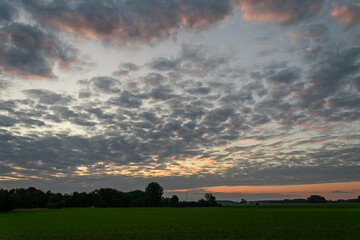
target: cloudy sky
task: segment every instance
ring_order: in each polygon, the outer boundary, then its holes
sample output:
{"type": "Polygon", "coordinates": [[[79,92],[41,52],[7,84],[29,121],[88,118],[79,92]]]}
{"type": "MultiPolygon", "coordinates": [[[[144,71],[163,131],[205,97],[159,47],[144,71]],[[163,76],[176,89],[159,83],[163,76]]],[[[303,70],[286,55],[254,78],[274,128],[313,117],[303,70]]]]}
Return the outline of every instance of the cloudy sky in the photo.
{"type": "Polygon", "coordinates": [[[159,182],[167,191],[167,195],[177,192],[181,200],[187,190],[190,200],[196,200],[209,190],[219,199],[276,199],[306,197],[312,194],[320,194],[330,199],[355,198],[360,194],[360,3],[356,0],[339,1],[323,0],[81,0],[54,1],[48,0],[0,0],[0,188],[33,187],[58,192],[89,191],[102,187],[111,187],[124,191],[143,189],[151,181],[159,182]]]}

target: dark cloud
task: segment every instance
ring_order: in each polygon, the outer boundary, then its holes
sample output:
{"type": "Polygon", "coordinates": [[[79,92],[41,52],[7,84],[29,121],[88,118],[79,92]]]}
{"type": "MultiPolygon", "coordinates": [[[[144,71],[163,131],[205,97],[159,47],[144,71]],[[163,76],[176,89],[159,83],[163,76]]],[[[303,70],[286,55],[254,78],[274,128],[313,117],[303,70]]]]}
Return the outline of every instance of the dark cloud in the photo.
{"type": "Polygon", "coordinates": [[[210,93],[211,89],[208,87],[197,87],[199,88],[191,89],[187,90],[187,92],[194,94],[206,95],[210,93]]]}
{"type": "Polygon", "coordinates": [[[300,77],[301,69],[297,67],[291,67],[289,68],[283,69],[279,71],[274,74],[269,76],[267,80],[271,83],[274,84],[288,84],[298,80],[300,77]]]}
{"type": "Polygon", "coordinates": [[[224,1],[210,0],[184,1],[180,0],[168,1],[158,0],[149,2],[144,0],[128,1],[91,1],[77,1],[79,2],[66,1],[61,3],[54,1],[47,2],[23,1],[24,6],[37,18],[62,30],[75,33],[84,37],[101,39],[106,41],[113,40],[125,44],[129,44],[141,42],[152,42],[162,38],[167,38],[182,27],[187,28],[203,27],[220,21],[224,19],[232,13],[232,1],[228,0],[224,1]]]}
{"type": "Polygon", "coordinates": [[[127,108],[138,108],[142,105],[142,101],[139,97],[128,91],[122,91],[119,97],[114,97],[109,100],[109,103],[115,105],[127,108]]]}
{"type": "Polygon", "coordinates": [[[0,47],[2,50],[0,53],[0,66],[3,73],[14,75],[19,75],[25,78],[54,78],[55,76],[52,70],[54,63],[58,63],[62,69],[66,70],[78,60],[77,58],[78,52],[60,41],[53,35],[42,30],[40,25],[28,25],[20,23],[12,23],[2,27],[0,36],[2,40],[0,47]]]}
{"type": "Polygon", "coordinates": [[[95,77],[90,80],[92,84],[95,91],[98,92],[98,91],[106,93],[119,93],[120,91],[121,90],[117,87],[121,85],[121,84],[119,80],[109,77],[95,77]]]}
{"type": "Polygon", "coordinates": [[[178,68],[178,63],[176,60],[172,60],[164,57],[160,57],[153,60],[150,64],[151,68],[155,70],[162,71],[177,70],[178,68]]]}
{"type": "Polygon", "coordinates": [[[153,85],[159,85],[165,81],[166,81],[166,79],[162,74],[156,73],[148,73],[145,77],[141,78],[143,82],[144,81],[146,84],[153,85]]]}
{"type": "Polygon", "coordinates": [[[6,116],[2,115],[0,115],[0,126],[5,127],[10,127],[15,125],[18,121],[18,120],[11,117],[6,116]]]}
{"type": "Polygon", "coordinates": [[[317,14],[321,9],[323,4],[323,0],[302,0],[304,1],[292,0],[285,1],[279,0],[239,0],[239,6],[243,13],[243,18],[250,21],[252,20],[259,21],[271,21],[278,22],[283,25],[289,25],[296,24],[313,16],[317,14]]]}
{"type": "Polygon", "coordinates": [[[42,89],[32,89],[30,90],[25,90],[23,91],[28,97],[33,99],[37,99],[39,103],[49,105],[67,105],[73,101],[73,99],[71,96],[64,94],[58,94],[54,92],[48,90],[42,89]]]}
{"type": "Polygon", "coordinates": [[[0,23],[4,23],[9,22],[14,18],[17,17],[18,14],[15,8],[11,5],[5,0],[0,2],[0,23]]]}
{"type": "Polygon", "coordinates": [[[359,63],[360,55],[360,48],[355,46],[353,47],[343,49],[341,48],[336,51],[325,51],[318,54],[309,71],[307,77],[309,80],[304,89],[300,94],[303,101],[304,105],[308,106],[310,105],[316,107],[317,104],[324,105],[325,103],[325,98],[331,96],[348,85],[353,76],[360,72],[360,67],[359,63]]]}
{"type": "Polygon", "coordinates": [[[118,70],[117,70],[112,73],[113,76],[117,76],[117,77],[121,76],[125,76],[130,74],[132,72],[137,71],[141,68],[139,66],[133,63],[129,62],[126,62],[119,65],[118,70]]]}

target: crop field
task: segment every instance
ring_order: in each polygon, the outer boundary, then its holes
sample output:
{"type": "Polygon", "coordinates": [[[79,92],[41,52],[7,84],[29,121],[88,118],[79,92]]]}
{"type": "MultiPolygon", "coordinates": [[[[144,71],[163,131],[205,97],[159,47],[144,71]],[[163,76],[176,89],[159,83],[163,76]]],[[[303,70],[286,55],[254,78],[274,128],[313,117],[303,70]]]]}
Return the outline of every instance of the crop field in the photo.
{"type": "Polygon", "coordinates": [[[284,206],[277,205],[201,208],[80,208],[52,210],[47,209],[31,210],[17,210],[7,213],[0,213],[0,239],[99,239],[278,239],[346,239],[353,240],[360,239],[360,204],[348,204],[346,205],[306,205],[284,206]]]}

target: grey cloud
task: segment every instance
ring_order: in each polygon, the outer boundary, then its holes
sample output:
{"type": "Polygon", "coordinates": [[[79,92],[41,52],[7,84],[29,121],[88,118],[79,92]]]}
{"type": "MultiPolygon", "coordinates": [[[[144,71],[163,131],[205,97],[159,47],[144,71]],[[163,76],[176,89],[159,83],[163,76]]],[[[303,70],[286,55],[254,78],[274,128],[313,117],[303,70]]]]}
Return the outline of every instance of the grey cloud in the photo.
{"type": "Polygon", "coordinates": [[[90,81],[93,85],[93,87],[96,92],[99,91],[100,91],[104,93],[119,93],[120,91],[121,90],[117,87],[121,85],[121,84],[119,80],[109,77],[94,77],[96,78],[92,78],[90,81]]]}
{"type": "Polygon", "coordinates": [[[148,73],[146,76],[141,78],[146,84],[153,85],[158,85],[164,82],[165,80],[166,82],[166,78],[161,74],[157,73],[148,73]]]}
{"type": "Polygon", "coordinates": [[[15,109],[17,105],[17,101],[11,100],[3,101],[5,100],[0,100],[0,110],[4,110],[10,112],[14,112],[15,109]]]}
{"type": "Polygon", "coordinates": [[[215,109],[210,111],[205,118],[204,121],[207,125],[213,126],[217,126],[219,124],[224,122],[229,119],[229,117],[233,115],[234,114],[234,110],[230,108],[226,108],[222,109],[215,109]]]}
{"type": "Polygon", "coordinates": [[[104,113],[104,111],[100,108],[89,108],[91,109],[86,109],[86,111],[95,115],[98,119],[103,120],[112,120],[115,116],[114,114],[104,113]]]}
{"type": "Polygon", "coordinates": [[[83,126],[88,126],[86,127],[95,126],[96,124],[96,123],[88,121],[84,119],[79,117],[75,117],[72,122],[73,122],[78,125],[83,126]]]}
{"type": "Polygon", "coordinates": [[[342,49],[342,48],[332,51],[328,51],[322,52],[312,64],[307,76],[309,81],[300,95],[304,105],[311,105],[316,106],[316,104],[325,104],[325,98],[331,96],[348,85],[353,76],[359,73],[360,69],[360,65],[359,61],[360,57],[360,48],[355,46],[354,47],[342,49]]]}
{"type": "Polygon", "coordinates": [[[360,76],[356,76],[353,81],[353,84],[358,91],[360,91],[360,76]]]}
{"type": "Polygon", "coordinates": [[[162,71],[177,70],[178,68],[178,62],[175,60],[171,60],[165,57],[161,57],[154,59],[150,64],[151,68],[155,70],[162,71]]]}
{"type": "Polygon", "coordinates": [[[268,77],[268,81],[274,84],[286,84],[291,83],[298,80],[300,78],[301,70],[300,68],[296,67],[291,67],[284,69],[268,77]]]}
{"type": "Polygon", "coordinates": [[[306,26],[304,30],[303,29],[306,38],[318,42],[324,42],[329,40],[329,35],[330,33],[328,28],[326,24],[322,23],[318,24],[311,24],[306,26]]]}
{"type": "Polygon", "coordinates": [[[142,101],[137,96],[132,93],[128,91],[122,91],[119,97],[110,98],[109,101],[109,103],[115,105],[127,108],[138,108],[142,105],[142,101]]]}
{"type": "Polygon", "coordinates": [[[22,118],[21,123],[28,127],[35,126],[40,127],[45,125],[45,122],[39,120],[33,119],[23,119],[22,118]]]}
{"type": "Polygon", "coordinates": [[[257,55],[259,57],[270,57],[275,55],[276,54],[280,53],[280,50],[276,48],[271,48],[273,49],[266,49],[258,52],[257,55]]]}
{"type": "Polygon", "coordinates": [[[186,73],[197,75],[206,75],[210,73],[216,69],[218,69],[228,63],[231,57],[231,53],[227,54],[221,54],[221,55],[213,53],[210,49],[200,45],[197,46],[195,45],[184,44],[182,47],[180,56],[179,56],[181,63],[180,69],[186,73]]]}
{"type": "Polygon", "coordinates": [[[37,99],[39,103],[49,105],[58,105],[56,104],[62,105],[66,105],[70,104],[73,100],[71,96],[63,94],[58,94],[54,92],[48,90],[42,89],[32,89],[30,90],[24,90],[23,92],[30,98],[37,99]]]}
{"type": "Polygon", "coordinates": [[[1,1],[3,2],[0,2],[0,23],[4,22],[8,22],[12,20],[13,18],[17,17],[18,14],[15,8],[11,5],[5,0],[1,1]]]}
{"type": "Polygon", "coordinates": [[[173,89],[165,88],[155,88],[148,94],[148,98],[154,99],[157,100],[163,100],[161,101],[169,100],[169,99],[177,97],[179,95],[173,94],[171,94],[172,90],[173,89]]]}
{"type": "Polygon", "coordinates": [[[92,94],[90,90],[86,89],[81,89],[79,92],[78,96],[80,97],[78,98],[89,98],[92,94]]]}
{"type": "Polygon", "coordinates": [[[145,120],[149,121],[153,123],[158,123],[160,121],[156,116],[154,113],[148,112],[143,112],[139,114],[140,118],[141,118],[145,120]]]}
{"type": "Polygon", "coordinates": [[[192,94],[195,94],[206,95],[210,93],[211,89],[207,87],[198,87],[200,88],[190,89],[186,91],[190,93],[192,94]]]}
{"type": "Polygon", "coordinates": [[[4,90],[11,86],[11,83],[8,81],[7,81],[0,79],[0,91],[4,90]]]}
{"type": "Polygon", "coordinates": [[[139,66],[131,62],[126,62],[120,65],[125,69],[129,71],[137,71],[141,68],[139,66]]]}
{"type": "Polygon", "coordinates": [[[77,51],[63,43],[53,35],[44,31],[39,25],[27,25],[20,23],[12,23],[1,28],[3,41],[0,46],[3,49],[0,54],[0,65],[4,74],[9,73],[22,76],[26,78],[54,78],[55,76],[52,71],[53,63],[58,62],[61,68],[67,69],[77,61],[77,51]]]}
{"type": "Polygon", "coordinates": [[[17,119],[10,117],[2,115],[0,115],[0,126],[5,127],[10,127],[15,125],[18,121],[17,119]]]}
{"type": "Polygon", "coordinates": [[[118,70],[115,71],[111,74],[114,76],[118,76],[116,77],[128,75],[132,72],[137,71],[141,68],[139,66],[131,62],[127,62],[123,63],[118,66],[118,70]]]}

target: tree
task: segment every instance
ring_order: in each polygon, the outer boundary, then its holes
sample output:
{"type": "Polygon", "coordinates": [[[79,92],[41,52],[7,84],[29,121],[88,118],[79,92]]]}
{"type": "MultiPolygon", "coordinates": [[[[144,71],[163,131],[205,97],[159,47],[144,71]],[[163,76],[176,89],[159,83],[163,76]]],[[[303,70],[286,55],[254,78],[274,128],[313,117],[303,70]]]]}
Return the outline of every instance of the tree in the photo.
{"type": "Polygon", "coordinates": [[[136,207],[142,207],[147,206],[147,195],[144,191],[138,190],[134,190],[136,191],[131,191],[126,194],[129,196],[131,202],[131,206],[136,207]]]}
{"type": "Polygon", "coordinates": [[[215,196],[214,196],[210,193],[206,193],[204,197],[205,197],[206,200],[210,206],[216,206],[217,204],[215,196]]]}
{"type": "Polygon", "coordinates": [[[145,190],[145,191],[147,195],[149,206],[160,206],[162,201],[163,189],[159,184],[155,182],[150,182],[152,183],[149,183],[145,190]]]}
{"type": "Polygon", "coordinates": [[[10,211],[12,207],[11,204],[9,192],[6,190],[0,189],[0,212],[5,212],[10,211]]]}
{"type": "Polygon", "coordinates": [[[312,195],[308,198],[308,202],[311,203],[326,203],[326,199],[323,197],[319,195],[312,195]]]}
{"type": "Polygon", "coordinates": [[[170,204],[171,206],[175,206],[179,201],[179,199],[177,195],[173,195],[170,200],[170,204]]]}

